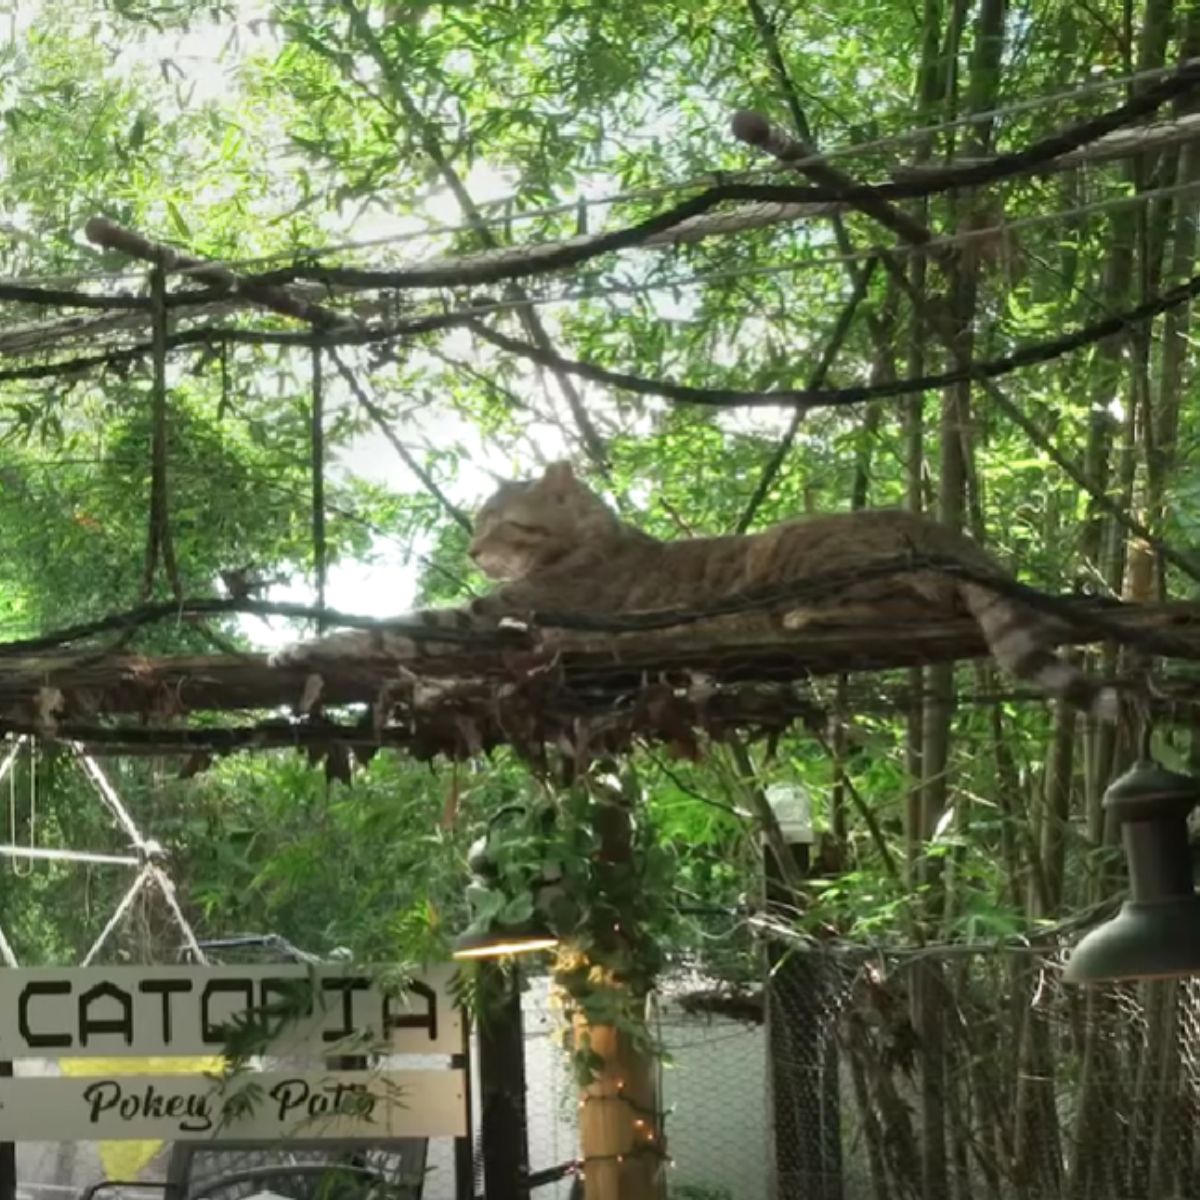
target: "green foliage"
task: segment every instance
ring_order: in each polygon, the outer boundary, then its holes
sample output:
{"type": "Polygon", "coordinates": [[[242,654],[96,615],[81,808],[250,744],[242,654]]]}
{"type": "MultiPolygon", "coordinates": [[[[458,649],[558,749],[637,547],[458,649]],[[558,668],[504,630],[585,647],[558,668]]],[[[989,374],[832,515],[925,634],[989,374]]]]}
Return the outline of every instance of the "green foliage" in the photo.
{"type": "MultiPolygon", "coordinates": [[[[618,775],[598,771],[549,798],[534,798],[510,815],[493,818],[481,853],[473,856],[476,873],[468,893],[474,932],[519,927],[537,912],[561,942],[554,978],[570,1013],[579,1012],[589,1025],[615,1025],[649,1045],[643,1005],[664,964],[666,947],[678,943],[677,855],[651,819],[633,818],[634,811],[644,812],[644,795],[637,773],[629,768],[618,775]]],[[[574,1061],[581,1084],[588,1082],[598,1063],[589,1045],[575,1046],[574,1061]]]]}

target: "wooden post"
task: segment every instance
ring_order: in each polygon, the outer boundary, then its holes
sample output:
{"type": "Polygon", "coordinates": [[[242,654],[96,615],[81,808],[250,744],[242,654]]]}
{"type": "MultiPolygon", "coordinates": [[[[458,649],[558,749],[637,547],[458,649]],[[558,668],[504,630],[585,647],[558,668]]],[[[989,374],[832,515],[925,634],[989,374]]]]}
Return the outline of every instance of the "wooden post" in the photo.
{"type": "Polygon", "coordinates": [[[574,1022],[576,1045],[585,1035],[593,1052],[601,1056],[603,1064],[593,1082],[581,1092],[579,1124],[583,1166],[585,1200],[656,1200],[666,1194],[661,1142],[663,1137],[656,1084],[657,1064],[653,1057],[634,1045],[629,1035],[613,1026],[588,1025],[578,1014],[574,1022]]]}
{"type": "Polygon", "coordinates": [[[466,1081],[465,1096],[466,1116],[466,1135],[455,1139],[454,1152],[455,1200],[475,1200],[475,1186],[472,1090],[470,1044],[470,1024],[465,1007],[462,1011],[463,1021],[463,1040],[461,1052],[451,1057],[451,1068],[464,1070],[466,1081]]]}
{"type": "Polygon", "coordinates": [[[481,992],[484,1007],[478,1031],[484,1195],[487,1200],[526,1200],[529,1195],[524,1040],[518,968],[506,973],[497,963],[485,962],[481,967],[481,992]]]}

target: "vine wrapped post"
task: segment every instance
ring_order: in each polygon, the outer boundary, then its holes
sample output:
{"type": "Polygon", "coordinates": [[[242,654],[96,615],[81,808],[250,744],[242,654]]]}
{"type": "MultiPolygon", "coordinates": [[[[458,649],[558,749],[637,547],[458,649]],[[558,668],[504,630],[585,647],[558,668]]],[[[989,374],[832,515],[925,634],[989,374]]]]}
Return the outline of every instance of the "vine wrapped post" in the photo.
{"type": "Polygon", "coordinates": [[[635,1045],[632,1034],[613,1025],[591,1025],[581,1012],[572,1021],[576,1046],[586,1044],[604,1062],[593,1081],[581,1091],[579,1126],[585,1200],[664,1200],[666,1194],[657,1087],[657,1063],[644,1047],[635,1045]]]}
{"type": "Polygon", "coordinates": [[[561,978],[586,976],[586,988],[604,996],[603,1020],[589,1014],[586,1000],[573,1006],[571,1025],[577,1063],[587,1063],[588,1077],[581,1087],[579,1106],[580,1153],[585,1200],[666,1200],[666,1150],[658,1085],[658,1061],[645,1024],[646,1004],[655,985],[655,950],[641,924],[636,898],[641,890],[635,860],[632,797],[622,790],[593,798],[592,821],[600,842],[594,858],[597,901],[590,937],[596,953],[566,943],[560,950],[556,973],[561,978]]]}

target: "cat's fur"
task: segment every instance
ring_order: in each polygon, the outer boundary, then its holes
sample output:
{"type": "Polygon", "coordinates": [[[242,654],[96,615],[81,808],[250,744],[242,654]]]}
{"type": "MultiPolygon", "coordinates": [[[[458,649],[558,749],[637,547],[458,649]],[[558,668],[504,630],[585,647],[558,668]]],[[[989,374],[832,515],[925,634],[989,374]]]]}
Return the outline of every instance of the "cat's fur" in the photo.
{"type": "MultiPolygon", "coordinates": [[[[620,521],[597,495],[576,479],[568,463],[556,463],[536,480],[504,483],[478,512],[469,554],[488,577],[507,582],[465,608],[419,613],[421,621],[442,627],[492,625],[506,617],[522,619],[534,611],[598,615],[669,609],[695,610],[746,593],[798,583],[826,574],[854,574],[903,557],[948,559],[986,577],[1005,579],[1003,570],[980,546],[948,527],[904,511],[880,510],[823,515],[777,525],[758,534],[662,541],[620,521]]],[[[819,613],[843,623],[883,601],[907,598],[936,613],[964,611],[975,618],[997,663],[1051,695],[1110,720],[1118,716],[1117,694],[1056,655],[1052,648],[1053,626],[1039,612],[979,582],[918,568],[860,579],[804,610],[741,613],[724,621],[794,626],[819,613]]],[[[343,634],[290,648],[276,661],[302,663],[314,650],[321,657],[369,652],[411,655],[412,642],[381,632],[343,634]]]]}

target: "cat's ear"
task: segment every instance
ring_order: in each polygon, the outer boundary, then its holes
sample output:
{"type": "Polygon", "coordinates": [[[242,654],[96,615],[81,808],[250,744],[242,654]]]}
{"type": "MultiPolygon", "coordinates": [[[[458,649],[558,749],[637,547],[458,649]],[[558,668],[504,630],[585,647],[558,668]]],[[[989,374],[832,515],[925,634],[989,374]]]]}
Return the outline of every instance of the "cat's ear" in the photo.
{"type": "Polygon", "coordinates": [[[542,478],[542,483],[553,490],[564,490],[574,484],[575,478],[572,466],[568,461],[558,461],[547,466],[542,478]]]}

